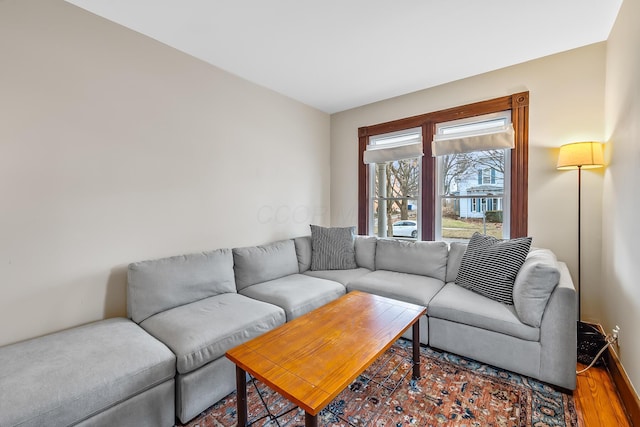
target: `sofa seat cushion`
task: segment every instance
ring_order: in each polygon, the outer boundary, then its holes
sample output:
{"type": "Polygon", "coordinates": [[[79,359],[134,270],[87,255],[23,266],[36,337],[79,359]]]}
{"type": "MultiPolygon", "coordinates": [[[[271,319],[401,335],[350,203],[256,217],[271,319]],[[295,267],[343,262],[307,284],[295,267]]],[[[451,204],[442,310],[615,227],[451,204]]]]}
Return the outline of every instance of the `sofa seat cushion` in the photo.
{"type": "Polygon", "coordinates": [[[342,296],[346,293],[345,287],[337,282],[300,274],[293,274],[288,276],[254,285],[240,290],[241,294],[279,306],[285,310],[287,321],[289,321],[342,296]]]}
{"type": "Polygon", "coordinates": [[[429,317],[443,319],[484,329],[505,334],[528,341],[540,341],[540,330],[522,323],[519,319],[513,307],[496,301],[453,283],[447,283],[430,302],[427,313],[429,317]]]}
{"type": "Polygon", "coordinates": [[[226,351],[284,323],[285,319],[284,312],[278,307],[248,298],[240,294],[229,293],[208,298],[163,312],[146,319],[140,325],[152,335],[167,345],[176,354],[177,370],[181,375],[197,369],[210,362],[222,357],[226,351]]]}
{"type": "Polygon", "coordinates": [[[405,273],[401,273],[393,271],[377,270],[361,277],[349,283],[347,287],[348,291],[358,290],[415,304],[427,306],[436,293],[444,286],[444,282],[435,278],[405,273]]]}
{"type": "Polygon", "coordinates": [[[356,268],[358,269],[340,270],[319,270],[315,271],[309,270],[304,273],[306,275],[319,278],[330,280],[341,283],[342,285],[347,286],[350,282],[359,278],[371,272],[371,270],[364,268],[356,268]]]}
{"type": "Polygon", "coordinates": [[[175,375],[175,356],[166,346],[151,336],[129,319],[115,318],[93,323],[0,348],[0,426],[15,426],[73,425],[110,408],[160,384],[171,381],[175,375]]]}

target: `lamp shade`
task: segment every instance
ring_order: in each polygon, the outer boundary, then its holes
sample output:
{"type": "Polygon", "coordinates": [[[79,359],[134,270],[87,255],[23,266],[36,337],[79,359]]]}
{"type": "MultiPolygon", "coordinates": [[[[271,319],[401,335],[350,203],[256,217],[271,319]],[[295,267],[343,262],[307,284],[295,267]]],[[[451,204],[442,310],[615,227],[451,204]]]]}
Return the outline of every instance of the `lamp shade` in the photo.
{"type": "Polygon", "coordinates": [[[557,169],[563,170],[566,169],[581,168],[586,169],[604,167],[604,162],[603,147],[602,143],[596,142],[578,142],[563,145],[561,145],[557,165],[557,169]]]}

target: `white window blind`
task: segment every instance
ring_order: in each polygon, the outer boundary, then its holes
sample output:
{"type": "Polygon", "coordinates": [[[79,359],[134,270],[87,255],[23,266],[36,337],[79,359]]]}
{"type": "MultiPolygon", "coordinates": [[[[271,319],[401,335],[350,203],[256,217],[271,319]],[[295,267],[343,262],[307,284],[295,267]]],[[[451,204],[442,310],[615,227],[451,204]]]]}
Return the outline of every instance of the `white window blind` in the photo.
{"type": "Polygon", "coordinates": [[[380,135],[370,137],[369,142],[363,156],[363,160],[365,164],[380,163],[402,160],[423,156],[422,130],[420,127],[406,130],[380,135]]]}
{"type": "Polygon", "coordinates": [[[433,156],[438,156],[496,149],[511,149],[515,147],[514,130],[510,120],[510,111],[456,121],[441,123],[436,126],[436,133],[432,142],[432,150],[433,156]]]}

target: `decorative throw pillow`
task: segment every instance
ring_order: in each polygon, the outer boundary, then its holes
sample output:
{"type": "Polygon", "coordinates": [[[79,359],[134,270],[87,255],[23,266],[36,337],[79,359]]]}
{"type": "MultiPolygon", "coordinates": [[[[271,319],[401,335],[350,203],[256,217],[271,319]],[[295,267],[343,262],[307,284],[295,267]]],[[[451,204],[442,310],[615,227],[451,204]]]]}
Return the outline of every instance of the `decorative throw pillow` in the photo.
{"type": "Polygon", "coordinates": [[[530,248],[532,239],[530,237],[507,240],[502,240],[476,232],[472,237],[463,256],[455,283],[461,286],[504,304],[513,305],[513,288],[515,279],[526,258],[530,248]]]}
{"type": "Polygon", "coordinates": [[[311,271],[324,270],[353,269],[357,268],[354,243],[355,239],[355,227],[339,227],[327,228],[319,226],[311,225],[311,241],[312,245],[311,271]]]}

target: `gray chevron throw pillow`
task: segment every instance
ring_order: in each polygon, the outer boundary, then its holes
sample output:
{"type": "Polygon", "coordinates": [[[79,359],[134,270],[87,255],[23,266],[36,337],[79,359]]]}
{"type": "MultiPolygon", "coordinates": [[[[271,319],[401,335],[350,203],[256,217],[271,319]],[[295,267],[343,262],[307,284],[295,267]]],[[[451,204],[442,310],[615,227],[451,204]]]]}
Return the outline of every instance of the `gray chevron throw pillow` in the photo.
{"type": "Polygon", "coordinates": [[[357,265],[355,259],[355,227],[339,227],[327,228],[315,225],[311,225],[312,254],[311,263],[311,270],[315,271],[322,270],[356,269],[357,265]]]}

